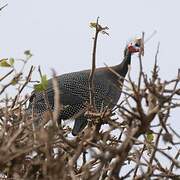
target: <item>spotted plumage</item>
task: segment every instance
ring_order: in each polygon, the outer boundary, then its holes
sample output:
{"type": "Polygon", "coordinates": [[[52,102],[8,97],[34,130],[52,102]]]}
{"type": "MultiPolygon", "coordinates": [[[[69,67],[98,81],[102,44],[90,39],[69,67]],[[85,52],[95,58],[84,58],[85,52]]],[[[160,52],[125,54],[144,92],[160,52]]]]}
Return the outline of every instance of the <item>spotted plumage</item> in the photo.
{"type": "MultiPolygon", "coordinates": [[[[85,127],[87,123],[87,119],[84,115],[84,111],[83,111],[86,106],[86,102],[89,102],[89,96],[90,98],[88,79],[90,74],[90,70],[83,70],[85,71],[74,72],[66,74],[61,75],[57,77],[58,85],[60,92],[60,97],[63,108],[59,113],[59,119],[64,119],[64,120],[68,119],[75,118],[75,122],[72,133],[76,135],[85,127]],[[79,115],[76,117],[77,113],[79,115]]],[[[95,103],[96,108],[99,112],[103,107],[109,106],[111,109],[116,105],[120,97],[121,93],[121,86],[119,82],[123,83],[123,79],[127,73],[128,67],[131,61],[131,52],[129,51],[127,45],[125,51],[124,59],[120,65],[109,67],[121,76],[118,76],[114,73],[107,67],[101,68],[97,68],[94,75],[94,82],[93,80],[94,89],[95,95],[94,93],[95,103]]],[[[33,98],[34,106],[33,112],[41,114],[47,110],[46,104],[42,92],[34,92],[33,98]]],[[[46,92],[49,104],[51,109],[54,110],[54,92],[51,78],[48,82],[48,86],[46,92]]],[[[32,109],[32,101],[30,101],[29,109],[32,109]]]]}

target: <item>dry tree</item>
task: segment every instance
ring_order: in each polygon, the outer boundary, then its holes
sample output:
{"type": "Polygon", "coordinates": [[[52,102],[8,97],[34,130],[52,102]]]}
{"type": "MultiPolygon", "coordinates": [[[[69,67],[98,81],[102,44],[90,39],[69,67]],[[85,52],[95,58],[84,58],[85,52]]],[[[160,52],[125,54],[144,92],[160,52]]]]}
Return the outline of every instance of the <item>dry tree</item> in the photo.
{"type": "MultiPolygon", "coordinates": [[[[53,85],[55,93],[55,111],[49,113],[43,117],[42,122],[38,127],[34,128],[34,121],[38,118],[34,112],[30,116],[26,110],[29,96],[21,97],[22,92],[31,82],[31,76],[35,67],[31,67],[27,75],[23,69],[32,55],[29,50],[25,52],[26,58],[22,60],[23,68],[18,72],[13,65],[17,61],[13,59],[4,59],[0,60],[0,68],[9,67],[9,71],[0,77],[0,82],[1,86],[0,93],[1,96],[0,103],[0,173],[1,179],[53,179],[76,180],[81,179],[85,180],[142,179],[179,179],[178,169],[180,168],[179,156],[180,154],[179,145],[180,135],[173,128],[169,119],[171,111],[179,108],[180,104],[179,96],[180,92],[179,84],[180,78],[180,70],[178,70],[176,77],[169,81],[162,80],[159,76],[159,68],[157,64],[157,58],[159,47],[155,56],[155,61],[151,76],[147,76],[143,69],[142,63],[143,43],[141,43],[142,50],[139,54],[140,71],[138,80],[134,82],[131,78],[130,72],[125,80],[124,89],[123,87],[121,102],[112,109],[105,109],[101,112],[97,112],[93,105],[93,74],[95,70],[95,59],[97,36],[100,32],[106,33],[107,27],[103,28],[97,22],[90,25],[95,28],[96,34],[94,41],[92,68],[91,74],[89,78],[90,103],[85,114],[90,119],[87,128],[81,133],[75,137],[70,136],[71,131],[70,127],[62,123],[57,124],[58,111],[62,108],[57,99],[61,99],[57,85],[56,74],[54,73],[54,78],[53,85]],[[6,90],[10,88],[17,88],[17,93],[13,98],[6,95],[6,90]],[[51,125],[47,125],[49,120],[53,120],[51,125]],[[103,127],[106,123],[106,128],[103,127]],[[168,163],[163,163],[168,160],[168,163]]],[[[42,88],[46,83],[46,78],[39,69],[41,76],[41,82],[37,88],[42,88]]],[[[46,92],[43,97],[46,98],[46,92]]]]}

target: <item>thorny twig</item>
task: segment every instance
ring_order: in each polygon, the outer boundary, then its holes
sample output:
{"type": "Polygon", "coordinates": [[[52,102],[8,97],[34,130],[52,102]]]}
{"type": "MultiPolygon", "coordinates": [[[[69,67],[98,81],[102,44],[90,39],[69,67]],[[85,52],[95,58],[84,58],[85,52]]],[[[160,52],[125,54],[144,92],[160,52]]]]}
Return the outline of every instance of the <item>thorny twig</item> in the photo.
{"type": "Polygon", "coordinates": [[[8,7],[8,3],[4,5],[5,6],[0,7],[0,11],[2,11],[7,5],[8,7]]]}

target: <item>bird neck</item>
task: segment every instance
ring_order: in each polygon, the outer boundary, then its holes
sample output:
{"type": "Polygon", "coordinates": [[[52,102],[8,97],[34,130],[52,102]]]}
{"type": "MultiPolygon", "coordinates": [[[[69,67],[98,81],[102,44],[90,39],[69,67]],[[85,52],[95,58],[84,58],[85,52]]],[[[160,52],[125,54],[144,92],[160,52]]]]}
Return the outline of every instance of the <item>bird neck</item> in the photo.
{"type": "Polygon", "coordinates": [[[119,64],[115,66],[112,67],[113,70],[117,72],[120,76],[125,77],[128,70],[128,66],[130,65],[131,61],[131,53],[127,52],[128,53],[125,53],[123,61],[119,64]]]}

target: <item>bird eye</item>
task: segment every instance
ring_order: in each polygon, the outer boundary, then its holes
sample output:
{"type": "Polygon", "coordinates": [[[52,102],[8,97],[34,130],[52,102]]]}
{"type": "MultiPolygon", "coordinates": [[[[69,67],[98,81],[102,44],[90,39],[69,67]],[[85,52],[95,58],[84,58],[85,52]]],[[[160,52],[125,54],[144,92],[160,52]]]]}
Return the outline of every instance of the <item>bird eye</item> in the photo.
{"type": "Polygon", "coordinates": [[[139,47],[141,46],[137,43],[135,43],[135,46],[139,47]]]}

